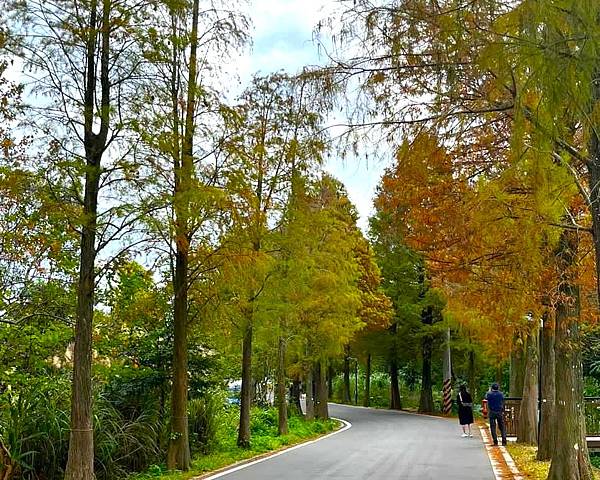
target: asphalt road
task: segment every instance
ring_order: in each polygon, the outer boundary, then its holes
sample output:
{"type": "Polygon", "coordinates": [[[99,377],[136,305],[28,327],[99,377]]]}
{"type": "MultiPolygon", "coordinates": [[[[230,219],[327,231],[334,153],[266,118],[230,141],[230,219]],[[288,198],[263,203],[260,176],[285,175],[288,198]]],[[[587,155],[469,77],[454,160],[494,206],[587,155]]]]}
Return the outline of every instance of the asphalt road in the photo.
{"type": "Polygon", "coordinates": [[[348,430],[319,441],[222,476],[223,480],[315,480],[319,479],[362,480],[494,480],[494,475],[479,433],[474,430],[474,438],[461,438],[457,420],[435,418],[390,411],[347,407],[339,405],[330,405],[330,415],[351,422],[352,427],[348,430]]]}

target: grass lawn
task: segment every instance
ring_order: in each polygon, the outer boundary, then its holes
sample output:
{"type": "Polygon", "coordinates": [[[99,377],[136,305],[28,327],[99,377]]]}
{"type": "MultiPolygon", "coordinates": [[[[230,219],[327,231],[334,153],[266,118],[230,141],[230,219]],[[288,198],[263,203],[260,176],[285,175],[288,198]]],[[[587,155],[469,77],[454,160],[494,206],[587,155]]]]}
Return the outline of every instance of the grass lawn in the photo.
{"type": "MultiPolygon", "coordinates": [[[[536,460],[536,447],[532,446],[516,444],[511,443],[506,447],[520,471],[526,478],[534,480],[546,480],[550,466],[550,462],[541,462],[536,460]]],[[[597,480],[600,480],[600,470],[594,468],[594,475],[597,480]]]]}
{"type": "Polygon", "coordinates": [[[340,423],[335,420],[308,422],[297,416],[292,416],[289,420],[289,434],[284,436],[277,436],[277,426],[264,418],[254,422],[251,428],[252,435],[250,448],[244,449],[237,447],[235,429],[231,429],[226,437],[220,439],[219,443],[211,453],[194,455],[190,471],[184,473],[179,471],[167,472],[164,465],[153,465],[146,472],[128,477],[128,480],[185,480],[225,467],[244,460],[300,443],[333,431],[340,427],[340,423]]]}

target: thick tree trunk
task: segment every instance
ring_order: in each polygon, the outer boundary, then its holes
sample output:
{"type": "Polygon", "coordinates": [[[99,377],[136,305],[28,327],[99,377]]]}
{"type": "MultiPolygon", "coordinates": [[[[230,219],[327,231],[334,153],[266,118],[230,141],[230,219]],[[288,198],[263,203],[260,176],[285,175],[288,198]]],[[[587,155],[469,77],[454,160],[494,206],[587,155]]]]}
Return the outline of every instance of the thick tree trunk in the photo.
{"type": "Polygon", "coordinates": [[[284,337],[279,337],[278,354],[277,391],[278,415],[278,435],[284,435],[288,433],[288,421],[286,387],[285,364],[286,347],[284,337]]]}
{"type": "Polygon", "coordinates": [[[418,411],[421,413],[432,413],[434,410],[434,406],[432,388],[432,369],[431,365],[433,341],[429,336],[423,337],[422,346],[423,357],[422,362],[422,378],[420,400],[418,411]]]}
{"type": "Polygon", "coordinates": [[[556,419],[554,414],[555,412],[555,357],[554,353],[555,335],[554,322],[550,321],[549,315],[545,313],[543,319],[543,323],[540,358],[541,366],[541,387],[542,391],[541,414],[541,422],[539,428],[539,433],[537,459],[541,461],[551,460],[555,446],[556,419]]]}
{"type": "Polygon", "coordinates": [[[290,388],[290,400],[291,408],[298,414],[302,414],[301,401],[301,384],[300,380],[294,379],[290,388]]]}
{"type": "Polygon", "coordinates": [[[324,362],[317,362],[316,367],[316,390],[315,413],[317,418],[322,419],[329,419],[328,406],[328,400],[327,393],[328,393],[326,377],[326,368],[324,362]]]}
{"type": "Polygon", "coordinates": [[[252,394],[252,342],[253,336],[252,321],[249,317],[247,326],[244,332],[242,351],[242,382],[240,396],[240,418],[237,443],[239,447],[248,448],[250,445],[250,413],[252,394]]]}
{"type": "Polygon", "coordinates": [[[526,363],[526,356],[522,342],[515,336],[513,343],[513,348],[510,355],[510,367],[509,390],[510,397],[521,397],[523,393],[526,363]]]}
{"type": "Polygon", "coordinates": [[[313,420],[315,416],[314,386],[313,372],[313,368],[310,368],[306,376],[305,387],[306,408],[306,412],[305,416],[307,420],[313,420]]]}
{"type": "Polygon", "coordinates": [[[366,408],[370,406],[370,391],[371,369],[371,354],[368,352],[367,357],[365,375],[365,380],[364,397],[363,404],[366,408]]]}
{"type": "MultiPolygon", "coordinates": [[[[596,274],[596,294],[600,300],[600,143],[599,130],[596,125],[595,128],[591,128],[589,132],[590,136],[589,145],[589,158],[586,163],[588,171],[588,183],[591,187],[589,193],[589,207],[592,219],[593,242],[594,246],[596,274]]],[[[595,119],[594,113],[597,109],[600,102],[600,66],[597,64],[592,85],[592,99],[590,113],[590,118],[595,119]]]]}
{"type": "Polygon", "coordinates": [[[477,377],[475,359],[475,352],[471,349],[468,354],[468,382],[469,390],[474,400],[478,398],[477,387],[477,377]]]}
{"type": "Polygon", "coordinates": [[[167,467],[171,470],[175,469],[184,470],[189,469],[190,463],[189,433],[187,411],[188,384],[187,327],[187,303],[188,291],[187,284],[188,254],[187,250],[180,250],[178,245],[176,260],[174,286],[175,295],[174,306],[174,346],[173,369],[173,380],[171,404],[171,433],[167,457],[167,467]]]}
{"type": "Polygon", "coordinates": [[[89,169],[86,178],[85,199],[86,207],[84,211],[91,212],[94,219],[82,228],[79,281],[77,295],[78,299],[74,349],[71,412],[71,428],[68,457],[68,461],[65,473],[65,479],[72,480],[90,480],[94,478],[94,444],[93,439],[91,371],[92,363],[92,334],[95,276],[94,272],[95,250],[95,223],[99,173],[98,168],[89,169]]]}
{"type": "Polygon", "coordinates": [[[350,393],[350,346],[346,345],[344,348],[344,353],[343,376],[343,381],[342,402],[348,404],[350,403],[351,394],[350,393]]]}
{"type": "Polygon", "coordinates": [[[90,221],[82,228],[79,278],[77,295],[78,299],[74,349],[71,412],[71,429],[69,446],[68,461],[65,473],[65,479],[72,480],[86,480],[94,478],[94,448],[93,435],[91,369],[92,365],[92,334],[95,280],[94,267],[95,259],[96,209],[98,192],[99,168],[99,158],[96,167],[89,168],[86,177],[85,200],[86,205],[84,212],[90,215],[90,221]]]}
{"type": "MultiPolygon", "coordinates": [[[[434,406],[432,388],[432,361],[433,339],[429,331],[426,332],[422,339],[422,377],[420,399],[418,411],[421,413],[432,413],[434,410],[434,406]]],[[[430,306],[422,311],[421,319],[426,329],[433,324],[433,308],[430,306]]]]}
{"type": "Polygon", "coordinates": [[[99,133],[94,133],[96,102],[96,81],[98,0],[92,0],[90,4],[89,34],[86,47],[86,76],[84,98],[84,145],[86,160],[86,168],[82,219],[79,274],[77,293],[77,311],[73,360],[73,374],[71,398],[71,427],[68,456],[65,472],[65,480],[93,480],[94,476],[94,452],[92,406],[92,342],[95,278],[97,211],[102,156],[106,147],[110,116],[109,42],[110,36],[110,16],[111,6],[109,0],[102,0],[102,13],[100,59],[100,75],[101,93],[99,117],[100,123],[99,133]]]}
{"type": "Polygon", "coordinates": [[[538,349],[538,337],[534,332],[527,338],[526,345],[526,352],[524,385],[522,395],[517,435],[517,442],[534,445],[537,444],[538,396],[538,372],[539,368],[538,349]]]}
{"type": "MultiPolygon", "coordinates": [[[[169,469],[189,470],[191,460],[187,411],[188,395],[188,351],[187,336],[188,314],[188,284],[189,248],[192,237],[190,229],[190,205],[189,194],[193,186],[193,155],[196,103],[196,97],[199,0],[194,0],[192,8],[192,23],[190,41],[190,55],[188,67],[188,86],[185,107],[185,116],[184,133],[180,159],[178,153],[174,151],[174,186],[175,238],[176,250],[175,267],[173,283],[174,295],[174,334],[173,379],[171,402],[171,431],[166,463],[169,469]]],[[[173,136],[178,139],[180,132],[175,129],[178,124],[179,112],[178,105],[173,105],[174,127],[173,136]]]]}
{"type": "Polygon", "coordinates": [[[559,288],[560,299],[557,303],[555,321],[556,395],[555,414],[556,418],[555,445],[548,480],[592,480],[593,478],[585,434],[584,404],[583,395],[583,378],[581,358],[581,346],[578,327],[579,315],[579,293],[574,281],[575,273],[571,271],[576,255],[578,245],[577,232],[563,231],[558,254],[558,260],[561,271],[561,282],[559,288]]]}
{"type": "Polygon", "coordinates": [[[390,409],[397,410],[401,410],[402,408],[398,377],[398,368],[397,363],[395,358],[390,359],[389,373],[390,371],[390,409]]]}

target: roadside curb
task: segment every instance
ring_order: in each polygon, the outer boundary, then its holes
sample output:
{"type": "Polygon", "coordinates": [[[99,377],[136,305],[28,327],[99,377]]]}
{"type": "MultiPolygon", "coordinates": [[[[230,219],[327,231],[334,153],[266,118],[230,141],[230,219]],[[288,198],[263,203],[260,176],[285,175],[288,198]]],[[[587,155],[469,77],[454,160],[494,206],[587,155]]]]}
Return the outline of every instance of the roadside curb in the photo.
{"type": "Polygon", "coordinates": [[[490,437],[487,426],[478,425],[480,430],[481,436],[496,480],[525,480],[525,477],[521,473],[515,463],[510,454],[504,446],[492,446],[490,437]]]}
{"type": "Polygon", "coordinates": [[[306,446],[320,441],[343,432],[351,428],[352,424],[345,420],[331,416],[331,419],[339,421],[343,426],[339,429],[325,435],[307,441],[255,456],[232,464],[213,471],[209,472],[190,478],[190,480],[212,480],[223,477],[227,475],[251,466],[268,460],[306,446]]]}

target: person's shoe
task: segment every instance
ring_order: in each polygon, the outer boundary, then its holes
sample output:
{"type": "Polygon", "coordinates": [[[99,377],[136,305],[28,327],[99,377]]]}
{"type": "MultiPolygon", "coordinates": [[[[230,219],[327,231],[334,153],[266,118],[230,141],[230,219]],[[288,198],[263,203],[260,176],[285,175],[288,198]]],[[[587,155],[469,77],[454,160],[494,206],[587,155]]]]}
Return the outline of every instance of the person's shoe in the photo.
{"type": "Polygon", "coordinates": [[[499,443],[495,442],[494,441],[493,446],[498,446],[498,444],[499,443]]]}
{"type": "Polygon", "coordinates": [[[473,434],[471,433],[467,436],[472,437],[473,437],[473,434]]]}
{"type": "Polygon", "coordinates": [[[504,440],[502,443],[502,446],[506,446],[507,444],[506,440],[505,442],[504,440]]]}
{"type": "Polygon", "coordinates": [[[464,433],[460,436],[464,438],[467,437],[469,436],[465,433],[464,433]]]}

